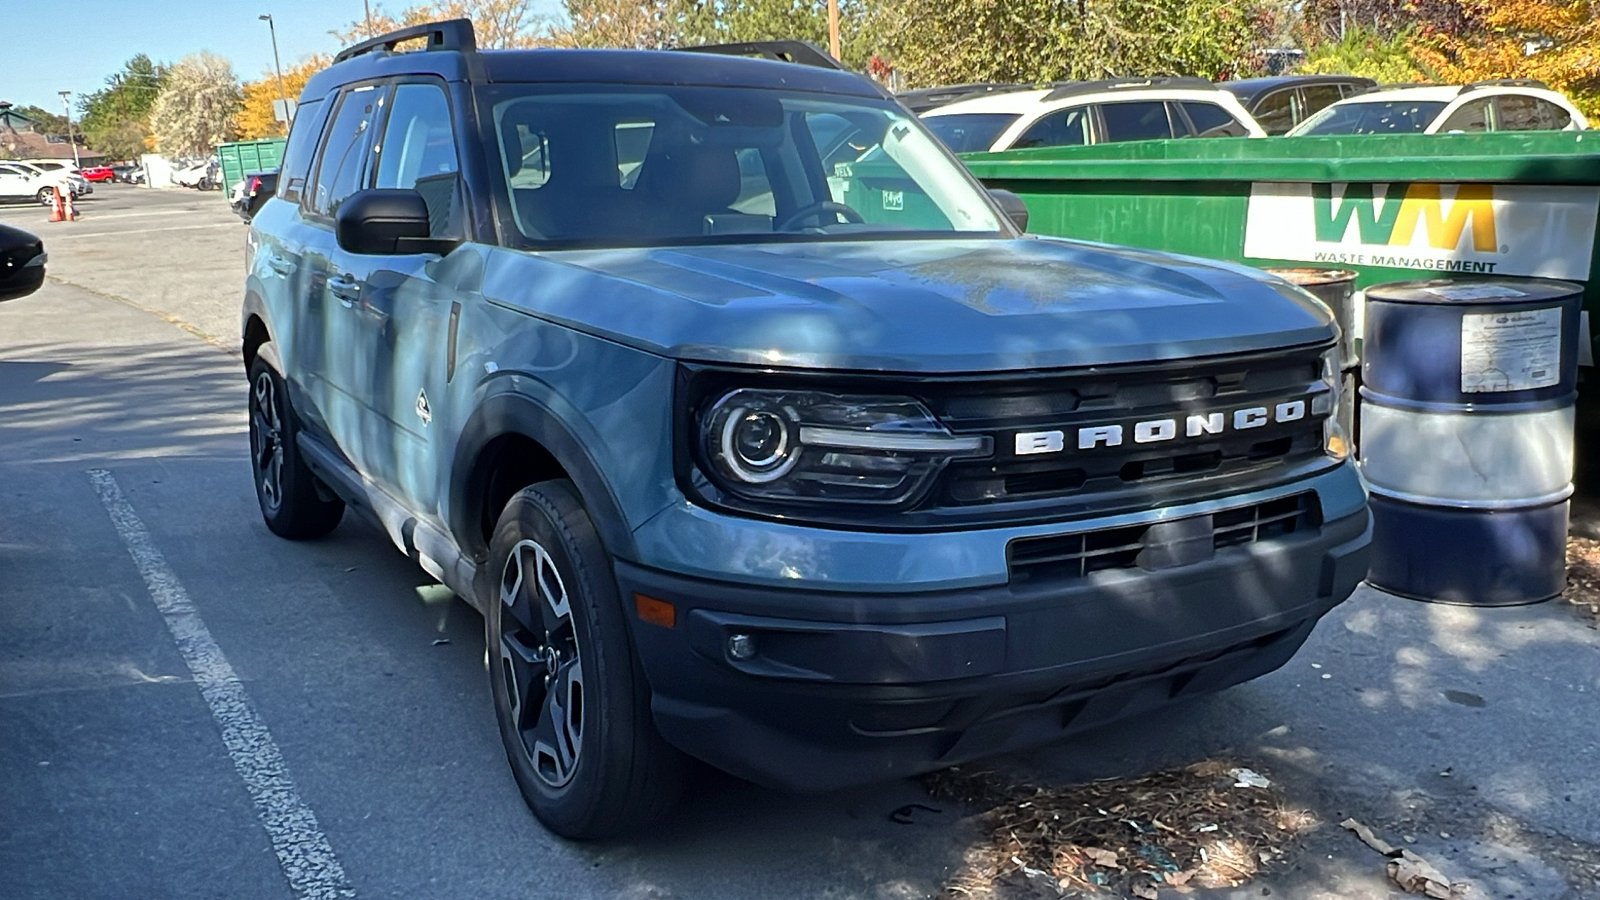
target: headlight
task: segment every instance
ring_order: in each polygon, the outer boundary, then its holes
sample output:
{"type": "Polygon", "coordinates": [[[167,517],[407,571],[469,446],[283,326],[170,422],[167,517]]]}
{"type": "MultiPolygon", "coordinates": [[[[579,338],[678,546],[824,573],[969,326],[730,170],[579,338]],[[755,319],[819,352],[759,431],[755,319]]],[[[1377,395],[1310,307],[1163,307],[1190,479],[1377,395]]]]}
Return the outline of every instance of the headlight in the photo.
{"type": "Polygon", "coordinates": [[[707,471],[719,488],[750,499],[796,502],[850,502],[872,504],[898,504],[918,496],[951,459],[989,455],[992,445],[989,437],[952,435],[918,400],[895,397],[851,397],[815,392],[741,389],[728,392],[705,409],[698,422],[707,471]]]}
{"type": "Polygon", "coordinates": [[[1327,389],[1314,400],[1312,413],[1324,415],[1324,445],[1326,454],[1332,458],[1342,460],[1349,457],[1351,449],[1349,437],[1340,422],[1342,361],[1341,350],[1336,346],[1321,354],[1321,380],[1327,389]]]}

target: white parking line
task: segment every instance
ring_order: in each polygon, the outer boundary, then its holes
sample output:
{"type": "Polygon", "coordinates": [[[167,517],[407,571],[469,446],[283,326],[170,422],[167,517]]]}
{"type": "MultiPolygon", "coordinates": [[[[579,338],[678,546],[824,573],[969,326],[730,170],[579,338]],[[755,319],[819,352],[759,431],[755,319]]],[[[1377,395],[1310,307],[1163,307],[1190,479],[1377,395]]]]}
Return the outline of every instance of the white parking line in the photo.
{"type": "Polygon", "coordinates": [[[276,743],[255,710],[239,678],[199,616],[179,580],[157,548],[109,470],[90,470],[87,476],[129,552],[220,730],[232,762],[252,797],[291,888],[298,897],[313,900],[355,897],[355,892],[311,809],[301,800],[276,743]]]}
{"type": "Polygon", "coordinates": [[[116,236],[122,237],[137,236],[157,232],[165,232],[202,229],[214,229],[230,227],[231,223],[217,223],[201,224],[155,228],[137,228],[121,231],[83,232],[68,231],[54,232],[47,232],[42,235],[47,240],[55,240],[63,238],[74,238],[116,236]]]}

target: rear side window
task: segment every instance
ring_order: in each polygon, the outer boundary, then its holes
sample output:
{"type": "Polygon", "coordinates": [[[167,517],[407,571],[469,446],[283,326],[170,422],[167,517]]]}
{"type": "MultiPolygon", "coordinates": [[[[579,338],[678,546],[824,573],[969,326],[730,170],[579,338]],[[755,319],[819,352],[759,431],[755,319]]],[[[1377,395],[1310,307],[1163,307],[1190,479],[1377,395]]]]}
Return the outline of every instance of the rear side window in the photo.
{"type": "Polygon", "coordinates": [[[1075,107],[1049,113],[1034,123],[1009,149],[1022,149],[1042,147],[1079,146],[1091,143],[1089,127],[1089,107],[1075,107]]]}
{"type": "Polygon", "coordinates": [[[1104,142],[1118,142],[1173,138],[1174,133],[1165,101],[1130,101],[1101,105],[1101,113],[1105,128],[1104,142]]]}
{"type": "Polygon", "coordinates": [[[1253,114],[1262,128],[1269,134],[1282,134],[1288,131],[1296,122],[1292,104],[1294,90],[1279,90],[1270,93],[1260,99],[1255,105],[1253,114]]]}
{"type": "Polygon", "coordinates": [[[380,107],[381,91],[371,87],[362,87],[347,92],[342,96],[320,153],[310,207],[313,213],[330,217],[336,215],[339,203],[361,188],[367,168],[370,143],[370,126],[380,107]]]}
{"type": "Polygon", "coordinates": [[[1501,95],[1495,101],[1498,111],[1499,130],[1516,131],[1539,130],[1560,130],[1566,128],[1571,122],[1570,114],[1557,105],[1538,98],[1518,95],[1501,95]]]}
{"type": "Polygon", "coordinates": [[[1436,130],[1440,133],[1467,132],[1484,132],[1490,130],[1489,117],[1490,100],[1485,99],[1466,103],[1453,112],[1445,122],[1436,130]]]}
{"type": "Polygon", "coordinates": [[[1188,101],[1181,104],[1191,123],[1194,127],[1196,137],[1235,137],[1248,135],[1248,130],[1224,108],[1216,104],[1196,101],[1188,101]]]}
{"type": "Polygon", "coordinates": [[[1337,85],[1314,85],[1303,88],[1301,92],[1301,106],[1297,117],[1297,121],[1303,120],[1324,108],[1331,105],[1341,99],[1346,92],[1337,85]]]}
{"type": "Polygon", "coordinates": [[[325,120],[326,105],[322,99],[318,99],[299,104],[281,164],[278,194],[280,198],[293,202],[300,200],[310,170],[313,152],[325,120]]]}

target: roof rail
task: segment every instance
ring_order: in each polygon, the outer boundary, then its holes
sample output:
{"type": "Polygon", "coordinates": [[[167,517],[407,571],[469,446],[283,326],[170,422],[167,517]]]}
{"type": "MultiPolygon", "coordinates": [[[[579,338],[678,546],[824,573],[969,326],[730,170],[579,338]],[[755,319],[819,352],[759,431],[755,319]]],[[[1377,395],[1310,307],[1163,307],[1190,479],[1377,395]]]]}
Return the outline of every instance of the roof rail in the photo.
{"type": "Polygon", "coordinates": [[[752,57],[842,71],[847,71],[844,65],[817,46],[808,42],[796,40],[771,40],[671,48],[678,51],[752,57]]]}
{"type": "Polygon", "coordinates": [[[471,20],[459,18],[404,28],[357,43],[340,51],[333,60],[336,64],[355,57],[378,51],[391,52],[399,43],[420,38],[426,39],[425,50],[430,51],[456,51],[464,53],[476,52],[475,36],[471,20]]]}
{"type": "Polygon", "coordinates": [[[1188,76],[1157,76],[1153,77],[1125,78],[1079,82],[1055,82],[1044,86],[1054,88],[1043,99],[1047,102],[1087,93],[1155,87],[1209,90],[1223,90],[1207,79],[1188,76]]]}
{"type": "Polygon", "coordinates": [[[1442,87],[1437,82],[1394,82],[1392,83],[1380,83],[1357,92],[1357,94],[1363,94],[1392,91],[1426,87],[1442,87]]]}
{"type": "Polygon", "coordinates": [[[1543,81],[1532,79],[1503,78],[1505,79],[1489,79],[1470,83],[1462,87],[1460,93],[1464,94],[1475,90],[1492,87],[1518,87],[1542,89],[1548,89],[1548,85],[1543,81]]]}
{"type": "Polygon", "coordinates": [[[1033,85],[1010,83],[967,83],[910,90],[896,94],[895,99],[912,112],[919,113],[963,100],[994,94],[1032,89],[1033,85]]]}

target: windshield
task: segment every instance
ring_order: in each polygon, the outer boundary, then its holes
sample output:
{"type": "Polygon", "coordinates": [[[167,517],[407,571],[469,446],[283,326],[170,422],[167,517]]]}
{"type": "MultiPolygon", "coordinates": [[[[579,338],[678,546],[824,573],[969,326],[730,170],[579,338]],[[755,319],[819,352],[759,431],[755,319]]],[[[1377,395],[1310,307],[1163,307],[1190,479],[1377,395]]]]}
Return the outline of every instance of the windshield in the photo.
{"type": "Polygon", "coordinates": [[[512,227],[531,244],[541,246],[633,246],[975,233],[1010,234],[983,190],[909,114],[887,100],[759,89],[638,85],[490,85],[482,88],[499,156],[512,227]]]}
{"type": "Polygon", "coordinates": [[[959,153],[988,151],[998,137],[1020,117],[1016,114],[998,113],[968,113],[932,116],[925,116],[922,121],[935,136],[954,152],[959,153]]]}
{"type": "Polygon", "coordinates": [[[1446,106],[1446,102],[1393,100],[1389,101],[1367,101],[1335,104],[1322,110],[1293,131],[1294,135],[1398,134],[1403,133],[1422,133],[1446,106]]]}

